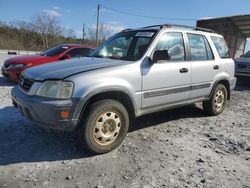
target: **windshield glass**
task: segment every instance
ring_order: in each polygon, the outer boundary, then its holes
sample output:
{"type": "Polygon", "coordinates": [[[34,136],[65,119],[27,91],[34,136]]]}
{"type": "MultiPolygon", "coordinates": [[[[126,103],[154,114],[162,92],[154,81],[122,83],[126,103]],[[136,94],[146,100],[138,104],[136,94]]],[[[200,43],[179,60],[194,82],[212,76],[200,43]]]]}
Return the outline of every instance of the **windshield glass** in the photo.
{"type": "Polygon", "coordinates": [[[242,56],[242,57],[249,58],[250,58],[250,51],[249,51],[242,56]]]}
{"type": "Polygon", "coordinates": [[[126,32],[120,33],[111,38],[105,42],[96,50],[92,53],[90,55],[91,57],[104,58],[117,59],[121,60],[134,61],[138,60],[143,56],[151,41],[155,34],[155,31],[134,31],[130,32],[126,32]]]}
{"type": "Polygon", "coordinates": [[[51,48],[41,53],[42,56],[54,56],[58,55],[64,51],[70,48],[67,46],[57,46],[52,48],[51,48]]]}

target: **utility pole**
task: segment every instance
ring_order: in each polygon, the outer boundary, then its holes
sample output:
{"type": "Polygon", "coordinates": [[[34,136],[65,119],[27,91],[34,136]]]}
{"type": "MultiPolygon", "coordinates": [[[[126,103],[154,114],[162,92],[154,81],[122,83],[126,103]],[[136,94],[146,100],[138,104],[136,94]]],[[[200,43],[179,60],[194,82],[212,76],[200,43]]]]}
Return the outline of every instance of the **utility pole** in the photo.
{"type": "Polygon", "coordinates": [[[85,40],[85,24],[83,24],[82,33],[82,44],[84,44],[85,40]]]}
{"type": "Polygon", "coordinates": [[[96,30],[96,48],[98,45],[98,39],[99,25],[99,14],[100,8],[100,4],[98,4],[97,9],[97,17],[96,30]]]}

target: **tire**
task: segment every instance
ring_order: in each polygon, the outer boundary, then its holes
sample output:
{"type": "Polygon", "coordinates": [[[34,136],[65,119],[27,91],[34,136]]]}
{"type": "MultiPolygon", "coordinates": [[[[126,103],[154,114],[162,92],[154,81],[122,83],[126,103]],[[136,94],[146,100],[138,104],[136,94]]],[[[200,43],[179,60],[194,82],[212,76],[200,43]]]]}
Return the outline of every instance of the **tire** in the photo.
{"type": "Polygon", "coordinates": [[[82,120],[79,126],[79,130],[78,132],[80,141],[83,146],[91,152],[97,154],[101,154],[106,153],[118,147],[122,143],[126,136],[128,131],[129,125],[129,117],[128,113],[126,109],[120,102],[113,100],[101,100],[90,105],[86,113],[84,113],[82,120]]]}
{"type": "Polygon", "coordinates": [[[222,113],[226,105],[227,101],[228,93],[226,87],[222,84],[218,84],[215,88],[210,99],[208,101],[204,101],[203,104],[203,108],[205,112],[212,116],[214,116],[218,115],[222,113]]]}

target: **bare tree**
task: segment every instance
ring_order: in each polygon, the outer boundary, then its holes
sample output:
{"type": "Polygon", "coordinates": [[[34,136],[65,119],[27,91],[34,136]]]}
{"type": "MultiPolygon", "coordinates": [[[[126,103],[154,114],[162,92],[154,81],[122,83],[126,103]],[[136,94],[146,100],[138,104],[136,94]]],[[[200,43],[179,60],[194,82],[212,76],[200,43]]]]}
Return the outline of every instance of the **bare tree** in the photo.
{"type": "Polygon", "coordinates": [[[108,38],[111,34],[111,31],[108,25],[102,24],[100,24],[99,28],[99,32],[98,37],[99,35],[99,40],[102,42],[108,38]]]}
{"type": "Polygon", "coordinates": [[[7,25],[7,22],[1,21],[0,19],[0,27],[3,27],[7,25]]]}
{"type": "MultiPolygon", "coordinates": [[[[111,33],[112,33],[108,25],[102,23],[100,24],[99,25],[98,40],[99,42],[103,42],[105,40],[109,37],[110,37],[111,33]]],[[[96,40],[96,27],[90,27],[92,28],[88,28],[87,31],[88,38],[91,40],[96,40]]]]}
{"type": "Polygon", "coordinates": [[[95,40],[96,36],[95,31],[96,33],[96,29],[93,27],[89,28],[87,28],[87,34],[89,39],[91,40],[95,40]]]}
{"type": "Polygon", "coordinates": [[[74,30],[71,28],[64,28],[63,34],[66,38],[70,38],[75,39],[76,38],[76,34],[75,30],[74,30]]]}
{"type": "Polygon", "coordinates": [[[42,39],[44,48],[47,49],[55,44],[55,38],[61,34],[62,30],[62,29],[57,18],[53,16],[48,15],[46,12],[43,12],[36,15],[33,22],[34,30],[38,33],[39,33],[42,39]]]}
{"type": "Polygon", "coordinates": [[[33,24],[32,24],[29,22],[16,20],[16,21],[9,22],[14,30],[16,30],[15,36],[17,43],[18,43],[23,46],[24,49],[27,50],[32,47],[32,45],[35,41],[35,39],[32,34],[33,34],[34,30],[33,24]]]}

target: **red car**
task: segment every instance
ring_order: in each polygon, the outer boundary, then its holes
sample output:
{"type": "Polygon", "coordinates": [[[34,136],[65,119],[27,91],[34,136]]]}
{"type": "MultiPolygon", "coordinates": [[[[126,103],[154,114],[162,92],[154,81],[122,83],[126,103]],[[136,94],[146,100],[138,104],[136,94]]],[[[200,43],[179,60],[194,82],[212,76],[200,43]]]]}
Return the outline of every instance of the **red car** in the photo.
{"type": "Polygon", "coordinates": [[[30,67],[43,64],[52,62],[62,60],[73,58],[78,58],[86,56],[91,53],[94,49],[94,47],[90,46],[79,45],[73,44],[63,44],[54,47],[36,55],[20,56],[14,57],[6,60],[3,65],[1,71],[2,75],[12,80],[17,82],[22,71],[30,67]]]}

